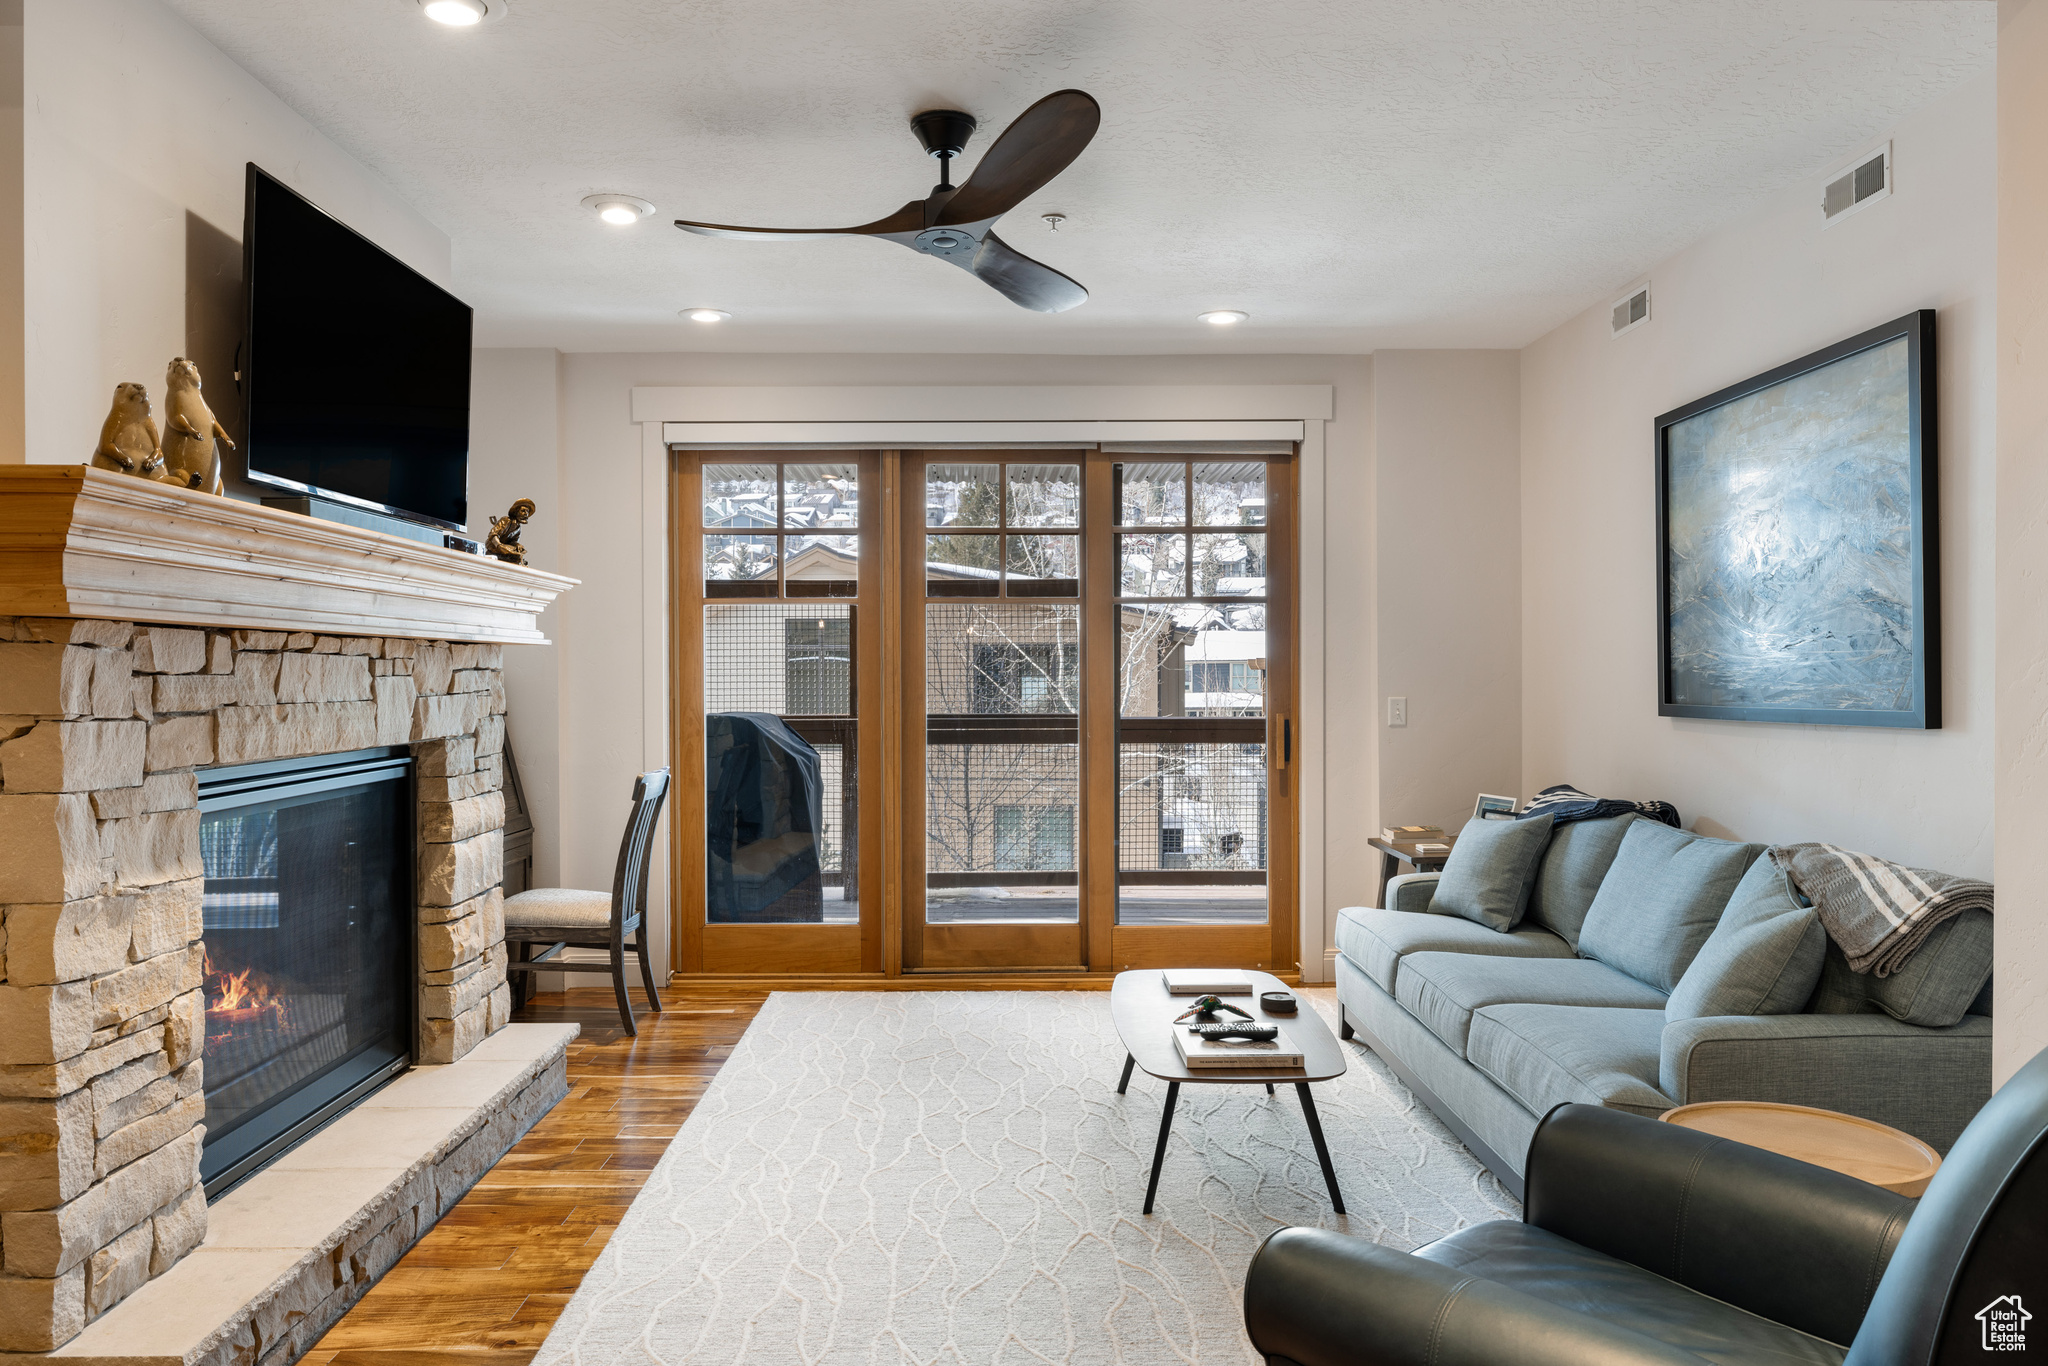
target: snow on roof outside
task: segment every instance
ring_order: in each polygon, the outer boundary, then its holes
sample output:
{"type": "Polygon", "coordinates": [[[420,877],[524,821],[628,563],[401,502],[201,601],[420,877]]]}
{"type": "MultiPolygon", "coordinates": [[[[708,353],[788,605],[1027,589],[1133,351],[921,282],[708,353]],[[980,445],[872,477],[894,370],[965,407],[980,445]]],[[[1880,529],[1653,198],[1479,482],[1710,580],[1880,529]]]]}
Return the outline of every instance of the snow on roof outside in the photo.
{"type": "Polygon", "coordinates": [[[1265,632],[1221,629],[1201,630],[1188,642],[1185,657],[1191,661],[1237,661],[1264,657],[1266,653],[1265,632]]]}

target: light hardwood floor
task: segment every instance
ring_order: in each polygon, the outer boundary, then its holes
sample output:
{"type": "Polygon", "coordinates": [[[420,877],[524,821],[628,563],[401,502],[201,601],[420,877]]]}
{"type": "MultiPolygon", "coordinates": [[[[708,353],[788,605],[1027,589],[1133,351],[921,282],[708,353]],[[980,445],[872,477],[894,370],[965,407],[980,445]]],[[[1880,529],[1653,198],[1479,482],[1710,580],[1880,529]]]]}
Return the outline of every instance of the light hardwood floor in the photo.
{"type": "Polygon", "coordinates": [[[681,1124],[766,998],[766,990],[692,987],[664,992],[666,1011],[658,1017],[641,1010],[639,1038],[625,1037],[608,987],[537,996],[515,1019],[577,1022],[584,1028],[567,1055],[569,1092],[303,1359],[307,1366],[526,1366],[681,1124]]]}

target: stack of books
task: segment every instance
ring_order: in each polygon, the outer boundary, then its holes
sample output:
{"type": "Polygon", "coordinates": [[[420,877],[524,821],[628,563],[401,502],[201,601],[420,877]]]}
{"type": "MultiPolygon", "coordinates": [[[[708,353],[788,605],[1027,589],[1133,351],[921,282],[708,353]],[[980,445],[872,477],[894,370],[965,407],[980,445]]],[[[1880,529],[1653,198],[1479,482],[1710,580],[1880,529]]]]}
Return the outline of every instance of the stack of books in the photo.
{"type": "Polygon", "coordinates": [[[1184,1064],[1191,1069],[1226,1068],[1255,1068],[1266,1070],[1303,1067],[1305,1059],[1282,1027],[1272,1040],[1207,1039],[1193,1033],[1184,1027],[1176,1026],[1174,1032],[1176,1046],[1184,1064]]]}
{"type": "Polygon", "coordinates": [[[1427,841],[1442,841],[1446,832],[1440,827],[1432,825],[1404,825],[1384,828],[1382,834],[1384,840],[1391,843],[1407,843],[1427,841]]]}

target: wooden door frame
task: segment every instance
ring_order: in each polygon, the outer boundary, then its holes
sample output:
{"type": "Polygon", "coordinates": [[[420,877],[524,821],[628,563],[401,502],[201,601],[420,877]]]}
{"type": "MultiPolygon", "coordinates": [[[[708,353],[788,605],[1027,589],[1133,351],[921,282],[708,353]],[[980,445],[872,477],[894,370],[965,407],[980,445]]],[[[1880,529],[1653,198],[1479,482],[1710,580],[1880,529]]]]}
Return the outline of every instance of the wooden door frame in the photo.
{"type": "MultiPolygon", "coordinates": [[[[898,601],[904,617],[900,639],[901,705],[893,709],[902,717],[900,826],[906,836],[897,852],[904,866],[896,903],[901,924],[902,972],[1088,972],[1085,907],[1078,923],[1033,923],[927,924],[921,886],[926,872],[926,783],[908,775],[923,774],[927,740],[925,726],[928,606],[924,584],[925,549],[924,498],[912,494],[908,480],[923,480],[923,468],[934,454],[961,463],[1085,462],[1090,452],[1079,449],[1006,451],[1001,449],[899,451],[899,474],[907,493],[895,501],[903,515],[899,532],[898,601]]],[[[1077,859],[1088,840],[1087,767],[1083,754],[1075,801],[1077,859]]],[[[959,598],[958,602],[1011,602],[1082,606],[1087,600],[1088,568],[1084,565],[1077,599],[959,598]]],[[[1084,548],[1089,544],[1085,510],[1077,533],[1084,548]]],[[[1085,629],[1080,640],[1084,670],[1091,652],[1085,629]]],[[[1077,900],[1086,888],[1077,862],[1077,900]]]]}
{"type": "MultiPolygon", "coordinates": [[[[1267,923],[1242,925],[1124,926],[1107,915],[1105,958],[1092,940],[1090,963],[1097,971],[1170,966],[1248,966],[1274,973],[1298,971],[1301,911],[1300,845],[1301,797],[1299,602],[1299,455],[1258,457],[1267,467],[1267,768],[1267,923]]],[[[1110,801],[1115,799],[1117,715],[1105,716],[1094,743],[1106,753],[1110,801]]],[[[1113,907],[1118,864],[1111,849],[1104,878],[1113,907]]],[[[1105,573],[1110,569],[1112,534],[1102,536],[1105,573]]],[[[1106,464],[1134,457],[1101,452],[1092,458],[1106,464]]],[[[1204,460],[1198,455],[1154,455],[1157,460],[1204,460]]],[[[1119,609],[1110,595],[1104,595],[1105,612],[1112,615],[1119,609]]],[[[1106,668],[1114,672],[1116,661],[1113,649],[1106,668]]]]}
{"type": "Polygon", "coordinates": [[[724,977],[804,974],[849,975],[882,973],[888,877],[884,850],[894,835],[883,815],[884,774],[879,762],[886,741],[878,704],[884,695],[882,659],[887,640],[863,646],[864,622],[881,616],[886,531],[883,514],[887,473],[881,454],[870,451],[747,451],[673,453],[670,462],[669,495],[670,561],[675,567],[668,638],[672,687],[669,702],[674,777],[670,807],[672,966],[677,973],[724,977]],[[858,924],[706,924],[704,909],[706,850],[704,619],[707,599],[700,571],[699,516],[702,466],[719,461],[802,463],[813,457],[820,463],[855,462],[860,470],[858,594],[852,599],[757,598],[770,603],[805,601],[851,608],[856,775],[861,820],[858,831],[858,895],[862,908],[858,924]]]}

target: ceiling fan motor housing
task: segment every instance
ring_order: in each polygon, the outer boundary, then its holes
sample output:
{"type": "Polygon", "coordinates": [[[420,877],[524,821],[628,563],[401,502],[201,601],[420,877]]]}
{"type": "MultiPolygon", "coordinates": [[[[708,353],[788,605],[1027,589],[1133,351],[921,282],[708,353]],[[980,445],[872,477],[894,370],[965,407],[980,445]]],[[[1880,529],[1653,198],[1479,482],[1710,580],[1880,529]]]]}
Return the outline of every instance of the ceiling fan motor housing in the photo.
{"type": "Polygon", "coordinates": [[[952,157],[961,153],[977,127],[977,121],[972,115],[956,110],[929,110],[913,116],[911,124],[921,143],[930,155],[936,157],[952,157]]]}
{"type": "Polygon", "coordinates": [[[957,261],[971,259],[981,245],[974,235],[960,228],[933,228],[920,233],[914,240],[915,248],[923,253],[957,261]]]}

